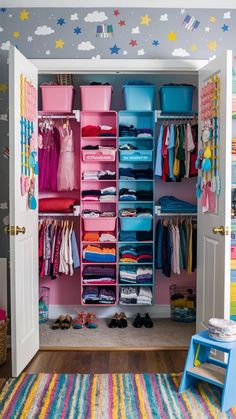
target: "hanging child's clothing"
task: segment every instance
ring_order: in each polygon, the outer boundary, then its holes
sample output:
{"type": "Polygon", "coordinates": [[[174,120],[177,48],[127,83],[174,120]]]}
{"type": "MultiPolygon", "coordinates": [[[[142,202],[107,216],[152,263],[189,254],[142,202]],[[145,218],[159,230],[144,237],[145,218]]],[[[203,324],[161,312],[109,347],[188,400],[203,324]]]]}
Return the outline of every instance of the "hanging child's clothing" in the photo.
{"type": "Polygon", "coordinates": [[[40,145],[38,152],[39,176],[39,191],[50,191],[54,192],[57,191],[57,176],[58,164],[60,149],[60,135],[58,129],[55,127],[50,127],[43,129],[43,128],[39,130],[39,135],[41,140],[40,145]]]}
{"type": "Polygon", "coordinates": [[[71,191],[76,189],[75,182],[75,159],[74,150],[73,135],[71,127],[67,126],[66,128],[62,127],[59,128],[60,134],[60,150],[59,163],[57,177],[57,183],[58,191],[71,191]]]}

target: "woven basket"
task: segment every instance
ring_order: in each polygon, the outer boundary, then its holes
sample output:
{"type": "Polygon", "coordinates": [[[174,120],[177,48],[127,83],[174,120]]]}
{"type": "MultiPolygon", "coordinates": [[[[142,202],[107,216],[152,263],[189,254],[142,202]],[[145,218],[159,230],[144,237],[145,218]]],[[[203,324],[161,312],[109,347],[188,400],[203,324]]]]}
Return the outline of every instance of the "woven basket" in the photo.
{"type": "Polygon", "coordinates": [[[73,75],[71,74],[58,74],[57,77],[57,83],[60,85],[73,85],[73,75]]]}
{"type": "Polygon", "coordinates": [[[0,324],[0,365],[4,364],[6,362],[7,356],[7,329],[9,320],[7,319],[4,323],[0,324]]]}

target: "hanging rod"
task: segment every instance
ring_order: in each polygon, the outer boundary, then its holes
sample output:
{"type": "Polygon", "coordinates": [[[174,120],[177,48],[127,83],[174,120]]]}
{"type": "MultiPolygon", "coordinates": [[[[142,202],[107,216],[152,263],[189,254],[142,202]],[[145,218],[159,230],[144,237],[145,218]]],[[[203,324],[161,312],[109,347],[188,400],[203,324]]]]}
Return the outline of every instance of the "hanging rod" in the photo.
{"type": "Polygon", "coordinates": [[[197,213],[160,213],[156,212],[156,215],[159,217],[171,217],[186,216],[197,216],[197,213]]]}
{"type": "Polygon", "coordinates": [[[74,110],[72,111],[67,113],[63,113],[46,111],[39,111],[38,114],[38,119],[51,119],[49,118],[58,119],[76,119],[78,123],[79,121],[80,123],[80,110],[74,110]]]}
{"type": "Polygon", "coordinates": [[[79,216],[74,214],[75,213],[39,213],[38,216],[41,217],[50,217],[48,218],[53,217],[75,217],[79,216]]]}
{"type": "Polygon", "coordinates": [[[196,112],[182,113],[177,113],[179,112],[173,113],[175,112],[171,113],[164,112],[160,110],[156,110],[155,113],[155,120],[157,123],[159,119],[179,119],[197,119],[197,115],[198,116],[196,112]]]}

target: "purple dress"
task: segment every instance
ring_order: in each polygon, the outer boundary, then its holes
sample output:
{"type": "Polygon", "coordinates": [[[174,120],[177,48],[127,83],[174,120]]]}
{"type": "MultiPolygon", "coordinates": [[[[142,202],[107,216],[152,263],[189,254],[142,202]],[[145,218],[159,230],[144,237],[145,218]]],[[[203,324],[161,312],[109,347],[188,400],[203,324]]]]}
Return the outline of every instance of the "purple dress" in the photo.
{"type": "Polygon", "coordinates": [[[43,147],[39,151],[38,159],[39,161],[39,191],[48,191],[57,192],[57,177],[58,163],[60,151],[60,135],[58,130],[55,126],[54,128],[41,131],[40,130],[38,134],[42,136],[43,143],[43,147]]]}

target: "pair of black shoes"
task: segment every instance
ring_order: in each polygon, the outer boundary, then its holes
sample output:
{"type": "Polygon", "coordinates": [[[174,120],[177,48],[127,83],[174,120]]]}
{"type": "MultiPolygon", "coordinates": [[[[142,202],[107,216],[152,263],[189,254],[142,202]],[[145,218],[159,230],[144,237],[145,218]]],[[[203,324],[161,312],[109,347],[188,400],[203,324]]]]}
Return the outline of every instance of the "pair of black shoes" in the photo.
{"type": "Polygon", "coordinates": [[[128,325],[127,317],[126,316],[124,312],[120,312],[122,313],[115,313],[115,314],[110,321],[108,325],[109,328],[122,328],[122,329],[127,327],[128,325]]]}
{"type": "Polygon", "coordinates": [[[133,326],[136,328],[141,328],[143,326],[147,328],[152,328],[153,326],[153,322],[148,313],[145,313],[145,314],[142,318],[139,312],[136,316],[136,317],[133,322],[133,326]]]}

